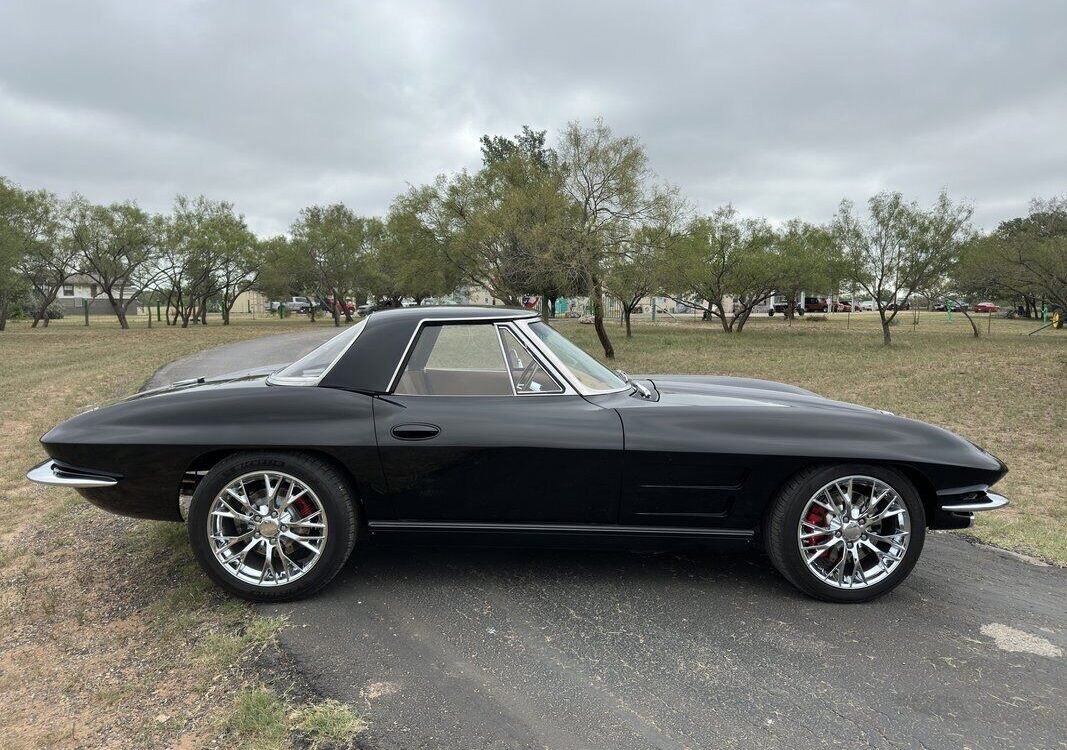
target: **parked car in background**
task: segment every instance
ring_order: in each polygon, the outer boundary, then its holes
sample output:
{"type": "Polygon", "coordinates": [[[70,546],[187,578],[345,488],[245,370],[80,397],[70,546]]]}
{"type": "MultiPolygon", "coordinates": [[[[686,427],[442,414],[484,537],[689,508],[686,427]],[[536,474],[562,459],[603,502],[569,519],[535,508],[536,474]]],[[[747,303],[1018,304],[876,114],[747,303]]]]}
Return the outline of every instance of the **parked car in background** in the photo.
{"type": "MultiPolygon", "coordinates": [[[[773,317],[776,313],[785,315],[787,313],[789,306],[788,300],[782,300],[780,301],[776,301],[769,305],[767,310],[767,314],[773,317]]],[[[800,305],[796,305],[795,312],[799,314],[803,314],[803,311],[800,305]]]]}
{"type": "Polygon", "coordinates": [[[874,300],[868,299],[860,302],[858,309],[862,311],[873,311],[877,309],[876,305],[874,300]]]}
{"type": "Polygon", "coordinates": [[[900,310],[905,311],[911,309],[910,301],[904,300],[906,301],[898,301],[890,302],[886,307],[887,310],[900,310]]]}
{"type": "Polygon", "coordinates": [[[269,312],[279,311],[280,306],[284,304],[287,310],[291,312],[307,313],[313,304],[307,296],[294,296],[277,301],[267,302],[266,309],[269,312]]]}
{"type": "Polygon", "coordinates": [[[829,304],[826,298],[812,297],[805,297],[802,307],[804,312],[827,312],[829,309],[829,304]]]}
{"type": "Polygon", "coordinates": [[[991,302],[981,302],[974,306],[974,312],[994,313],[1000,310],[999,306],[991,302]]]}
{"type": "Polygon", "coordinates": [[[961,312],[970,310],[968,303],[956,300],[943,300],[934,304],[933,309],[935,311],[947,311],[948,307],[948,302],[951,301],[952,305],[952,310],[961,312]]]}
{"type": "MultiPolygon", "coordinates": [[[[342,303],[337,303],[337,309],[340,314],[345,314],[346,310],[349,315],[356,313],[356,306],[350,301],[345,301],[342,307],[342,303]]],[[[332,297],[329,297],[321,302],[321,309],[325,312],[332,314],[331,307],[333,303],[332,297]]]]}
{"type": "Polygon", "coordinates": [[[389,300],[378,302],[370,302],[360,305],[356,308],[356,312],[362,317],[379,310],[395,308],[403,305],[398,305],[389,300]]]}
{"type": "Polygon", "coordinates": [[[851,303],[846,301],[838,301],[833,303],[833,312],[851,312],[853,309],[851,303]]]}

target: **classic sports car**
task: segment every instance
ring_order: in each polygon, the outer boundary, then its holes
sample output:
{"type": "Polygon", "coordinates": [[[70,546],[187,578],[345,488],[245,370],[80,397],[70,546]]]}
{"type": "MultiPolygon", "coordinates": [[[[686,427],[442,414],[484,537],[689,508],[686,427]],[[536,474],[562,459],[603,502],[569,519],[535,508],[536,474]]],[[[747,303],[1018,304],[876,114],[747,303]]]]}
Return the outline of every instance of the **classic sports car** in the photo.
{"type": "Polygon", "coordinates": [[[41,438],[50,459],[28,473],[29,480],[75,488],[91,502],[116,514],[187,522],[193,550],[206,571],[223,589],[253,600],[280,600],[306,595],[329,582],[365,536],[397,536],[532,539],[569,543],[601,539],[632,545],[647,540],[761,544],[784,577],[812,596],[835,601],[864,601],[888,591],[908,575],[921,552],[927,528],[965,528],[977,511],[999,508],[1008,501],[988,489],[1007,472],[1003,462],[949,431],[870,408],[829,400],[794,386],[741,378],[651,375],[633,378],[606,368],[530,311],[492,307],[396,308],[372,314],[289,366],[174,383],[74,417],[41,438]]]}

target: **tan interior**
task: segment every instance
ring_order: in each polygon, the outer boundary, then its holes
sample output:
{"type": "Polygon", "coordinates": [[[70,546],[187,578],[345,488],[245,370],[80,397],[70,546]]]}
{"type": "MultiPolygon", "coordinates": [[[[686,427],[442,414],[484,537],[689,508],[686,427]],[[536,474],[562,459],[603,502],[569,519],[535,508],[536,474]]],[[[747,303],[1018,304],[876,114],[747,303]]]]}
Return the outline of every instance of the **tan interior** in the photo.
{"type": "Polygon", "coordinates": [[[472,370],[430,369],[423,370],[406,370],[400,379],[394,393],[401,395],[452,395],[465,396],[512,395],[511,385],[505,370],[472,370]]]}

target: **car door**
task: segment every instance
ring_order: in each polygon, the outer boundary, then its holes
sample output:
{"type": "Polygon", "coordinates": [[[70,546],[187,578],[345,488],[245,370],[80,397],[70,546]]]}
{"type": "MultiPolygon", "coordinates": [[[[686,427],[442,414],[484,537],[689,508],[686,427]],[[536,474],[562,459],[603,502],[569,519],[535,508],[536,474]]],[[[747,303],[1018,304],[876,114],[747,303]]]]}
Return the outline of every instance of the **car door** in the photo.
{"type": "Polygon", "coordinates": [[[411,520],[526,524],[549,523],[617,523],[623,443],[621,421],[616,411],[592,404],[573,390],[559,374],[533,355],[520,330],[507,324],[487,322],[424,323],[415,335],[391,393],[374,400],[375,428],[388,491],[369,510],[374,520],[411,520]]]}

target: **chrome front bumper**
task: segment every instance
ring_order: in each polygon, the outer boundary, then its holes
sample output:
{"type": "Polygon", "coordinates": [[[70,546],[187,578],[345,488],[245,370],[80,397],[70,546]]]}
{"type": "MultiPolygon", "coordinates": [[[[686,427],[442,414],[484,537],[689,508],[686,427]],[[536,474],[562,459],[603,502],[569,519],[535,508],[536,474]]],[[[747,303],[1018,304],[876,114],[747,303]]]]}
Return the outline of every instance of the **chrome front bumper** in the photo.
{"type": "Polygon", "coordinates": [[[27,473],[26,478],[36,483],[74,488],[97,488],[110,487],[116,485],[118,480],[112,477],[95,474],[60,466],[54,460],[49,460],[32,469],[27,473]]]}
{"type": "Polygon", "coordinates": [[[989,491],[977,493],[977,496],[964,502],[957,502],[941,506],[941,509],[948,512],[970,512],[994,510],[1007,506],[1009,502],[1007,498],[1003,496],[989,491]]]}

